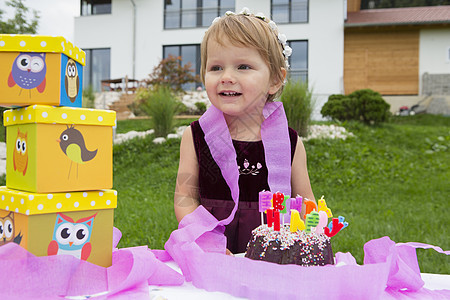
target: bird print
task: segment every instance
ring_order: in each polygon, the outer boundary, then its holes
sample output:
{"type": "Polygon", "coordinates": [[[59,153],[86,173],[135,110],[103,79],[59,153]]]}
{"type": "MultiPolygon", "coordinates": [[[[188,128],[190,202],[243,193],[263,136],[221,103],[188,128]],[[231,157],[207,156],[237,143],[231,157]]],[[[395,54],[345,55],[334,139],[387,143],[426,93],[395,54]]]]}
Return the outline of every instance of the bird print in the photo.
{"type": "Polygon", "coordinates": [[[78,97],[79,85],[79,79],[77,67],[75,62],[73,59],[69,59],[66,66],[65,73],[65,87],[66,93],[68,97],[72,103],[75,102],[77,95],[78,97]]]}
{"type": "Polygon", "coordinates": [[[36,88],[39,93],[44,92],[46,85],[46,72],[47,68],[45,59],[46,55],[45,53],[20,53],[16,58],[13,63],[11,71],[8,78],[8,86],[11,87],[15,86],[17,84],[21,89],[18,95],[20,95],[23,89],[29,90],[29,96],[31,99],[31,90],[36,88]]]}
{"type": "Polygon", "coordinates": [[[15,235],[14,212],[10,212],[9,214],[4,217],[0,217],[0,246],[1,246],[10,242],[14,242],[18,244],[20,244],[22,237],[22,235],[20,234],[16,236],[15,235]]]}
{"type": "Polygon", "coordinates": [[[93,151],[89,151],[86,147],[84,139],[83,134],[72,125],[62,132],[59,138],[57,141],[60,145],[61,149],[67,157],[71,160],[71,164],[69,169],[69,173],[68,177],[70,178],[70,174],[73,161],[77,164],[77,179],[78,177],[78,164],[84,164],[89,161],[90,161],[96,157],[98,149],[93,151]]]}
{"type": "Polygon", "coordinates": [[[13,154],[13,166],[15,171],[17,171],[25,176],[27,170],[28,164],[28,154],[27,133],[21,132],[19,127],[16,141],[13,154]]]}
{"type": "Polygon", "coordinates": [[[92,233],[94,219],[97,213],[88,217],[80,219],[76,222],[70,217],[61,213],[57,213],[52,240],[49,244],[47,250],[47,255],[59,255],[63,254],[72,255],[83,260],[87,260],[91,253],[92,247],[90,240],[92,233]]]}

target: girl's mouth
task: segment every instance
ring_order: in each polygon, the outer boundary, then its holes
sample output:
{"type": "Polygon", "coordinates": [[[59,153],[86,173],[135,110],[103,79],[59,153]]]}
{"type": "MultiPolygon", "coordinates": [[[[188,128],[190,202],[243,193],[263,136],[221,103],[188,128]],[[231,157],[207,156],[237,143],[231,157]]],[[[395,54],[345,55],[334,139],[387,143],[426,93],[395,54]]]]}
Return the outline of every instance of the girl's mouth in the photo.
{"type": "Polygon", "coordinates": [[[242,93],[237,92],[233,92],[223,91],[225,92],[220,92],[219,95],[229,97],[233,97],[242,95],[242,93]]]}

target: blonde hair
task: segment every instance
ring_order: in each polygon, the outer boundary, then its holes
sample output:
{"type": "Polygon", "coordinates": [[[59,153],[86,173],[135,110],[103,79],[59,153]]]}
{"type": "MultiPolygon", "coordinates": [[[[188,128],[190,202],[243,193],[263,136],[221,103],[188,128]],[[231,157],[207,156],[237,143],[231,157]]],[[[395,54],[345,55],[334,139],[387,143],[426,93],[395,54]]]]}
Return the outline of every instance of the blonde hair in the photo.
{"type": "MultiPolygon", "coordinates": [[[[205,34],[201,44],[201,66],[200,73],[203,84],[205,82],[205,75],[207,60],[207,46],[209,41],[213,40],[225,47],[227,42],[231,42],[234,46],[243,47],[252,47],[256,49],[262,58],[267,64],[269,68],[271,80],[276,83],[280,82],[284,82],[284,75],[282,68],[287,69],[282,47],[278,40],[278,32],[269,27],[268,21],[259,18],[252,14],[248,15],[238,14],[230,14],[215,20],[205,34]]],[[[281,86],[279,90],[274,95],[269,95],[267,101],[271,101],[281,95],[284,86],[281,86]]]]}

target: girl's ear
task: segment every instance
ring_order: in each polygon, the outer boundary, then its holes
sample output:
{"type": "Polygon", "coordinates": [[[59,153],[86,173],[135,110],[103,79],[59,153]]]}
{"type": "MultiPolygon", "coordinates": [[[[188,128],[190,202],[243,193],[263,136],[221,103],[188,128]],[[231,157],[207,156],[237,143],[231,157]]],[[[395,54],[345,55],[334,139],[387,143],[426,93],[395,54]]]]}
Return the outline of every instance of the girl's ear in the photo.
{"type": "Polygon", "coordinates": [[[285,68],[281,68],[282,80],[280,81],[277,80],[276,82],[274,79],[274,81],[270,87],[268,93],[270,94],[274,94],[281,88],[284,83],[287,73],[286,69],[285,68]]]}

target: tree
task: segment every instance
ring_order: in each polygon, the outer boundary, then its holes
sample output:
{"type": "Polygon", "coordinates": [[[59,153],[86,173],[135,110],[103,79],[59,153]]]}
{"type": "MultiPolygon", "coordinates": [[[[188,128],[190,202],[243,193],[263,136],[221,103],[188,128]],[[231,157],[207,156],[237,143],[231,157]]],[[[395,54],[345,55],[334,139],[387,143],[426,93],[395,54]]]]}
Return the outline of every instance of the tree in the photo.
{"type": "Polygon", "coordinates": [[[191,63],[186,63],[183,67],[182,62],[182,58],[169,55],[168,58],[164,59],[156,66],[151,74],[149,74],[149,79],[144,81],[148,84],[158,86],[166,86],[177,92],[184,90],[182,88],[183,84],[193,82],[199,82],[198,76],[193,75],[194,71],[192,67],[191,63]]]}
{"type": "Polygon", "coordinates": [[[15,9],[15,14],[13,18],[5,21],[3,19],[4,11],[0,9],[0,33],[5,34],[37,34],[38,23],[40,16],[38,11],[32,10],[33,16],[31,20],[28,20],[28,16],[30,9],[26,7],[23,2],[26,0],[12,0],[4,2],[9,6],[15,9]]]}

